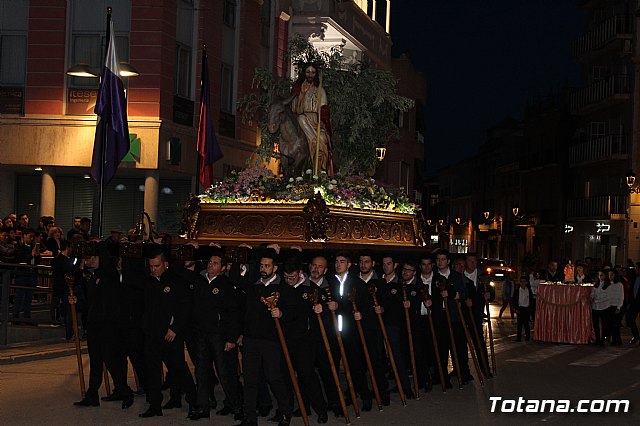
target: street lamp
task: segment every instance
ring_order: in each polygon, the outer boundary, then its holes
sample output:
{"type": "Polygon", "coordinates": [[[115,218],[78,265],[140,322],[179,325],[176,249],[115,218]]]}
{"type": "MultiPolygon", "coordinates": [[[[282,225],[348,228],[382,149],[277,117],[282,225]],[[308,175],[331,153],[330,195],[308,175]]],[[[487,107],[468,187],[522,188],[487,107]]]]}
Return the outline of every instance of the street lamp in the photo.
{"type": "Polygon", "coordinates": [[[486,221],[488,221],[490,216],[490,212],[489,211],[485,211],[484,213],[483,211],[483,215],[486,221]]]}
{"type": "Polygon", "coordinates": [[[383,161],[386,155],[386,147],[376,147],[376,157],[379,162],[383,161]]]}
{"type": "Polygon", "coordinates": [[[640,193],[640,187],[634,187],[636,181],[636,177],[635,173],[631,170],[630,170],[625,177],[628,188],[630,193],[640,193]]]}

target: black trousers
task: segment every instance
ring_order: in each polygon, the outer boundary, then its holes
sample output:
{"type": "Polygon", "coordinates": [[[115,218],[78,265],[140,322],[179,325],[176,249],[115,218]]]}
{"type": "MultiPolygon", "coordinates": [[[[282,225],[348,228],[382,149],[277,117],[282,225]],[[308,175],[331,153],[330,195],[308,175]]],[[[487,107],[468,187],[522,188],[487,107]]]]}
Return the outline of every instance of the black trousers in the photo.
{"type": "Polygon", "coordinates": [[[418,378],[418,386],[425,386],[431,379],[429,371],[433,369],[435,374],[437,374],[435,362],[435,354],[433,346],[432,339],[427,316],[421,316],[420,320],[412,321],[412,329],[414,348],[416,367],[418,378]]]}
{"type": "Polygon", "coordinates": [[[410,356],[405,349],[408,345],[406,338],[407,333],[403,333],[402,327],[390,324],[385,324],[386,329],[389,341],[396,365],[402,388],[406,392],[412,389],[408,373],[408,365],[410,365],[410,356]]]}
{"type": "Polygon", "coordinates": [[[105,364],[113,380],[114,384],[114,393],[123,397],[129,396],[132,392],[127,384],[126,371],[122,366],[120,349],[121,345],[117,333],[117,329],[114,324],[101,323],[92,323],[87,333],[87,342],[90,360],[90,367],[89,388],[87,391],[87,399],[98,399],[98,390],[102,384],[103,376],[103,369],[105,364]]]}
{"type": "MultiPolygon", "coordinates": [[[[329,408],[336,410],[340,410],[340,406],[338,392],[343,390],[337,388],[333,376],[331,369],[328,355],[323,341],[320,332],[313,336],[313,345],[315,353],[315,365],[318,371],[326,397],[329,408]]],[[[329,345],[337,373],[339,374],[340,353],[335,334],[331,335],[329,330],[327,330],[329,345]]]]}
{"type": "Polygon", "coordinates": [[[145,354],[147,370],[146,387],[146,398],[152,408],[161,408],[163,396],[161,391],[162,383],[162,363],[164,361],[173,378],[178,387],[186,393],[186,399],[189,404],[195,405],[196,401],[196,390],[193,378],[184,357],[184,340],[177,335],[173,342],[168,342],[155,336],[145,335],[145,354]]]}
{"type": "Polygon", "coordinates": [[[455,356],[460,366],[461,372],[456,371],[456,375],[461,373],[461,380],[465,380],[470,374],[468,362],[468,352],[466,338],[461,322],[452,321],[452,325],[453,337],[456,348],[455,354],[451,340],[451,335],[447,321],[444,318],[443,321],[438,321],[435,326],[437,339],[439,347],[441,366],[443,371],[446,375],[448,371],[448,366],[449,354],[452,358],[452,364],[455,370],[455,362],[453,358],[455,356]]]}
{"type": "Polygon", "coordinates": [[[519,307],[518,309],[519,311],[517,315],[517,338],[520,339],[522,335],[523,326],[524,327],[525,335],[526,339],[530,338],[530,323],[529,325],[530,317],[530,307],[519,307]]]}
{"type": "Polygon", "coordinates": [[[246,336],[243,340],[244,391],[244,409],[245,419],[249,421],[256,421],[257,417],[256,411],[258,395],[260,372],[263,371],[268,384],[277,401],[279,413],[289,417],[293,409],[289,399],[284,377],[286,372],[282,370],[283,360],[282,349],[279,342],[246,336]]]}
{"type": "Polygon", "coordinates": [[[640,311],[640,302],[633,302],[628,305],[626,316],[626,324],[630,327],[632,334],[636,339],[640,338],[640,334],[636,320],[640,311]]]}
{"type": "Polygon", "coordinates": [[[213,365],[225,394],[225,406],[231,409],[234,413],[238,413],[242,411],[241,393],[241,386],[237,375],[238,361],[237,347],[225,353],[224,348],[226,342],[224,338],[221,334],[213,333],[199,332],[196,336],[195,341],[195,372],[197,384],[197,405],[200,410],[209,411],[209,400],[211,388],[211,380],[210,373],[213,365]]]}
{"type": "MultiPolygon", "coordinates": [[[[296,372],[304,403],[306,408],[310,405],[318,415],[325,414],[327,410],[327,403],[322,392],[318,376],[315,370],[315,357],[316,351],[313,347],[313,340],[310,338],[302,338],[300,339],[292,339],[287,341],[288,347],[293,365],[296,372]]],[[[289,393],[293,399],[295,393],[291,387],[289,393]]],[[[292,381],[289,382],[292,387],[292,381]]]]}

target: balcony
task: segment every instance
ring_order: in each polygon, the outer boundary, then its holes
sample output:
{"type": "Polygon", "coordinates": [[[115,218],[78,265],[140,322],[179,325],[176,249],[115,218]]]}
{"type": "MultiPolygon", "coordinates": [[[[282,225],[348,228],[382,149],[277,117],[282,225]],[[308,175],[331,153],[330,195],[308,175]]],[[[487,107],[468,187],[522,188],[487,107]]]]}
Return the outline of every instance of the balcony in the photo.
{"type": "Polygon", "coordinates": [[[631,152],[630,142],[625,134],[611,134],[602,136],[587,142],[584,142],[570,148],[569,157],[570,165],[574,166],[590,164],[602,161],[617,160],[624,160],[628,159],[631,152]]]}
{"type": "Polygon", "coordinates": [[[614,105],[631,100],[631,76],[624,74],[619,75],[612,75],[601,80],[596,81],[587,87],[580,89],[571,94],[571,112],[574,114],[582,114],[590,112],[596,109],[614,105]]]}
{"type": "Polygon", "coordinates": [[[611,195],[609,196],[599,196],[577,199],[569,199],[567,202],[567,217],[571,219],[612,219],[612,215],[624,215],[627,203],[627,197],[619,195],[611,195]]]}
{"type": "Polygon", "coordinates": [[[617,15],[609,18],[597,25],[590,31],[582,35],[572,42],[572,53],[575,58],[586,61],[590,59],[593,53],[610,46],[618,46],[614,42],[620,40],[622,49],[631,48],[631,41],[632,37],[630,21],[630,17],[626,15],[617,15]],[[626,39],[628,43],[624,44],[626,39]]]}

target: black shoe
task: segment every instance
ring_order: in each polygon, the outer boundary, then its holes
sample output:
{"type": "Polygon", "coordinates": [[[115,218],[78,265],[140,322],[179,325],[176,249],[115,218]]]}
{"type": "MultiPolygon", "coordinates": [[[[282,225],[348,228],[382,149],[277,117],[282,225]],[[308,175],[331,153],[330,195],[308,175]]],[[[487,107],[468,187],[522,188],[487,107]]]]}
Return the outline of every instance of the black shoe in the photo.
{"type": "Polygon", "coordinates": [[[244,417],[244,416],[242,411],[237,411],[239,412],[234,413],[234,420],[239,421],[243,419],[244,417]]]}
{"type": "MultiPolygon", "coordinates": [[[[222,409],[217,411],[216,414],[217,415],[221,416],[225,416],[233,413],[233,410],[230,408],[226,406],[225,405],[222,409]]],[[[239,420],[241,420],[240,418],[239,420]]]]}
{"type": "Polygon", "coordinates": [[[514,339],[514,342],[521,342],[522,339],[519,337],[518,337],[514,339]]]}
{"type": "Polygon", "coordinates": [[[108,402],[115,401],[120,401],[124,399],[119,395],[114,392],[107,396],[101,398],[102,401],[110,401],[108,402]]]}
{"type": "Polygon", "coordinates": [[[323,424],[328,422],[328,416],[327,412],[325,412],[318,415],[317,421],[319,424],[323,424]]]}
{"type": "Polygon", "coordinates": [[[196,411],[188,416],[189,419],[194,420],[198,420],[204,418],[210,418],[210,412],[207,410],[203,410],[205,411],[196,411]]]}
{"type": "Polygon", "coordinates": [[[122,399],[122,403],[121,408],[123,409],[127,409],[131,407],[133,405],[134,399],[133,393],[130,393],[129,395],[123,398],[122,399]]]}
{"type": "Polygon", "coordinates": [[[257,410],[259,416],[262,417],[267,417],[270,413],[272,409],[272,407],[268,406],[270,407],[259,407],[257,410]]]}
{"type": "Polygon", "coordinates": [[[146,418],[157,416],[163,416],[162,409],[158,407],[157,408],[153,407],[149,407],[144,413],[139,414],[139,417],[146,418]]]}
{"type": "Polygon", "coordinates": [[[273,417],[272,417],[267,420],[268,422],[273,423],[279,423],[283,420],[284,416],[281,414],[277,412],[276,413],[273,417]]]}
{"type": "Polygon", "coordinates": [[[100,405],[99,401],[96,399],[86,398],[86,397],[79,401],[73,403],[74,406],[85,407],[96,407],[100,405]]]}
{"type": "Polygon", "coordinates": [[[242,422],[237,425],[238,426],[257,426],[257,421],[253,420],[243,420],[242,422]]]}
{"type": "Polygon", "coordinates": [[[409,391],[405,391],[405,395],[406,399],[411,400],[415,399],[415,395],[413,391],[411,390],[407,390],[409,391]]]}
{"type": "MultiPolygon", "coordinates": [[[[292,416],[295,417],[302,417],[302,413],[300,409],[300,407],[292,412],[292,416]]],[[[308,414],[308,409],[307,412],[308,414]]]]}
{"type": "Polygon", "coordinates": [[[372,399],[370,398],[368,399],[363,399],[362,404],[362,411],[365,412],[371,411],[372,407],[372,399]]]}
{"type": "MultiPolygon", "coordinates": [[[[199,412],[196,408],[195,405],[189,404],[189,408],[188,412],[187,419],[196,420],[197,420],[201,417],[198,416],[199,412]]],[[[208,411],[206,417],[208,418],[209,416],[208,411]]]]}
{"type": "Polygon", "coordinates": [[[166,404],[162,406],[162,409],[168,409],[181,408],[182,406],[181,401],[172,400],[170,399],[166,404]]]}
{"type": "Polygon", "coordinates": [[[133,391],[134,394],[140,396],[140,395],[144,395],[145,394],[145,390],[142,388],[138,388],[137,390],[133,391]]]}
{"type": "Polygon", "coordinates": [[[278,424],[278,426],[289,426],[292,418],[290,414],[289,416],[282,416],[282,418],[278,424]]]}

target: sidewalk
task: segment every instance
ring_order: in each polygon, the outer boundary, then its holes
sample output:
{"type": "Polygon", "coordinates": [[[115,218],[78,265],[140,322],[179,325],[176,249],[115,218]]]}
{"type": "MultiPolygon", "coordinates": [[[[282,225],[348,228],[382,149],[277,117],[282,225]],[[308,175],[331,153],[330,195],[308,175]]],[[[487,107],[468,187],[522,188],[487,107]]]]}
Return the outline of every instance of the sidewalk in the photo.
{"type": "MultiPolygon", "coordinates": [[[[14,364],[27,362],[42,359],[49,359],[67,356],[75,354],[76,349],[74,340],[67,341],[63,338],[57,338],[32,342],[25,342],[12,344],[4,347],[0,347],[0,365],[14,364]]],[[[83,354],[87,353],[86,341],[80,341],[81,349],[83,354]]]]}

